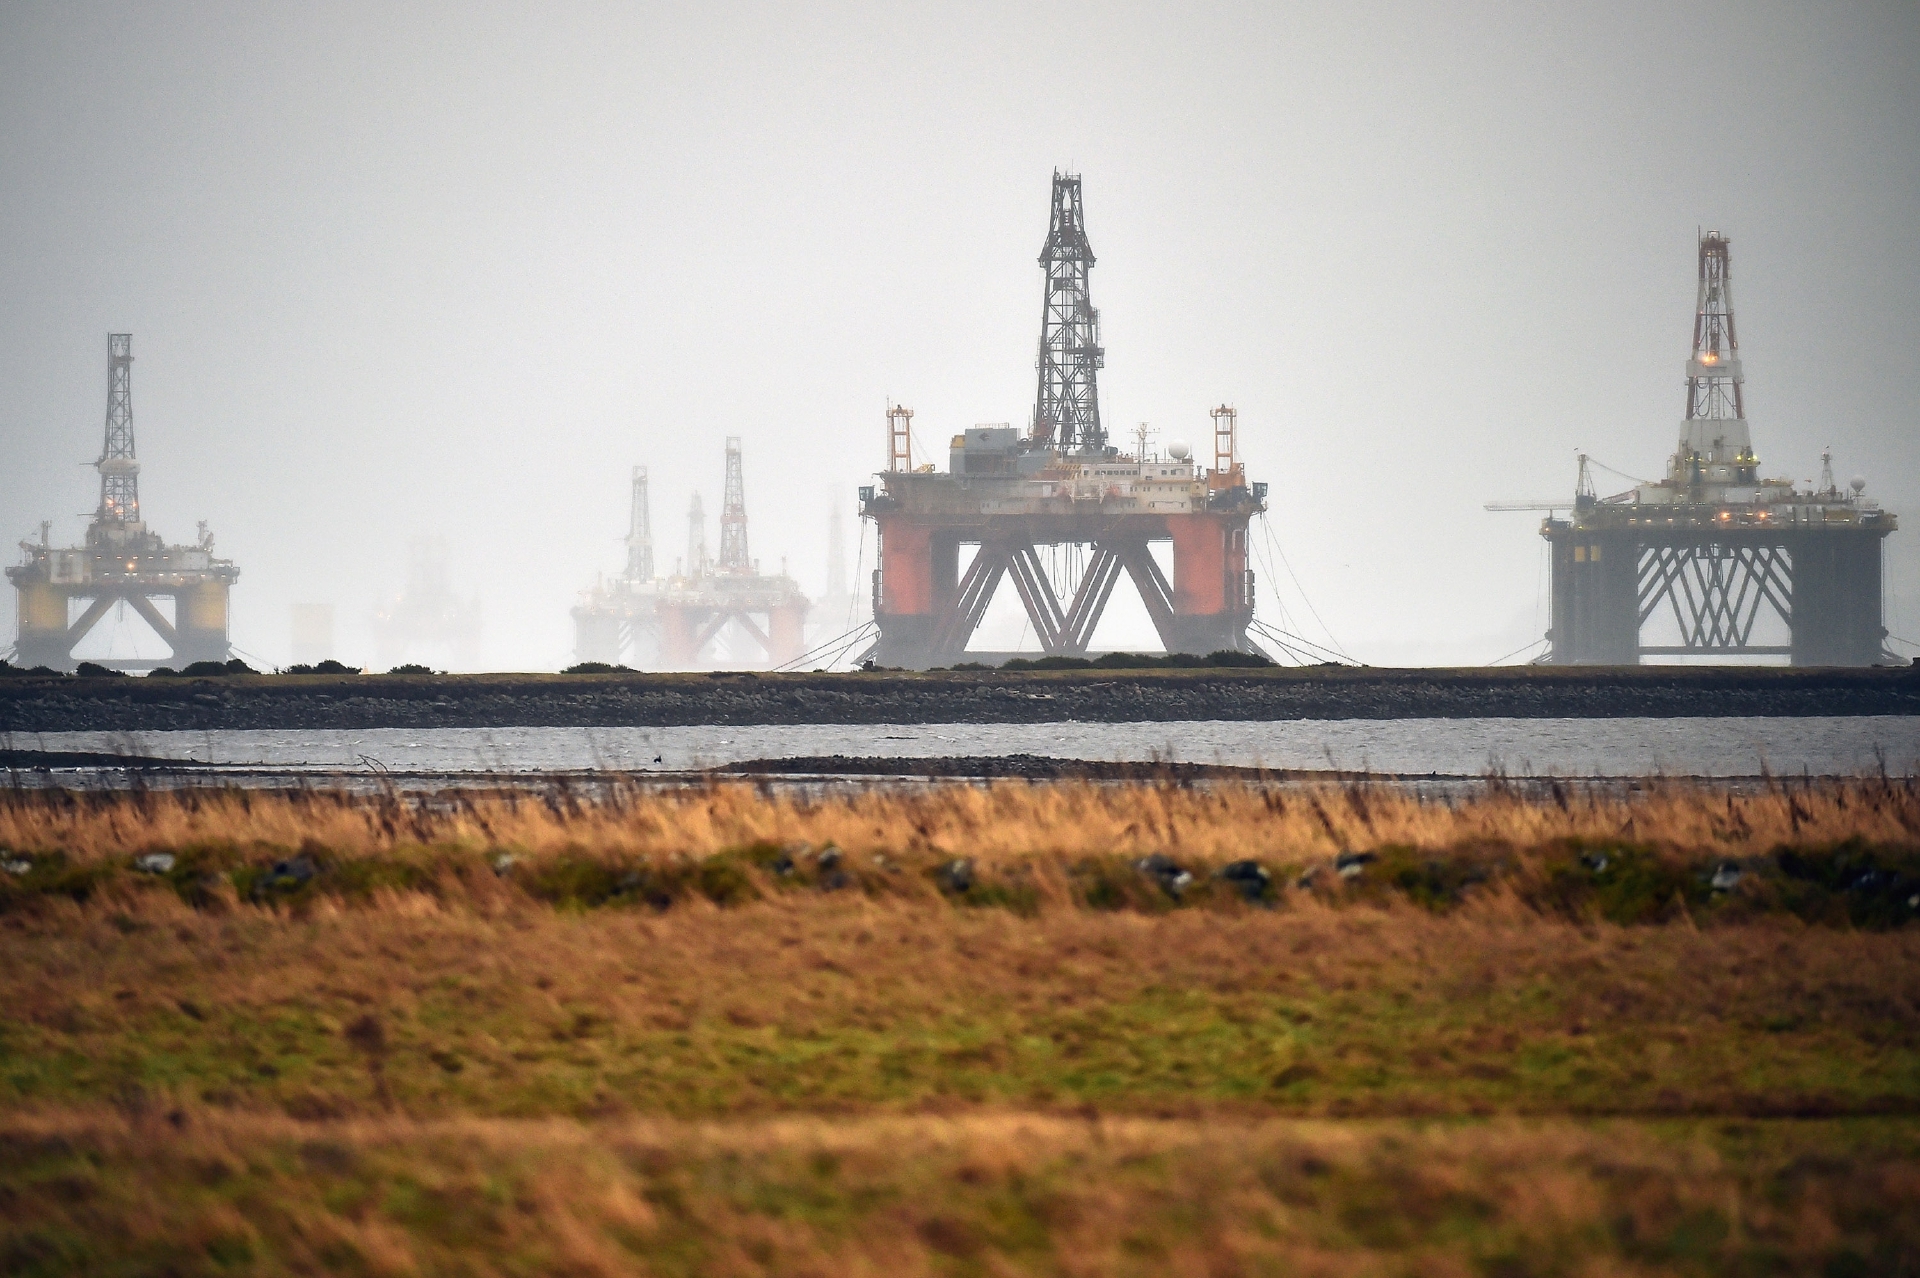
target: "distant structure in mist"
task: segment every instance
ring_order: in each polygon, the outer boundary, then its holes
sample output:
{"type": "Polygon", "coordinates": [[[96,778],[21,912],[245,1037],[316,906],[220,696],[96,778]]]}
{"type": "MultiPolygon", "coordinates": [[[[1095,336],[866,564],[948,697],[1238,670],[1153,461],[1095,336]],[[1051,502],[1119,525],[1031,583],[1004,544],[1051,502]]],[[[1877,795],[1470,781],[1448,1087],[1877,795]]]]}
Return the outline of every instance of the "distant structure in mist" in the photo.
{"type": "Polygon", "coordinates": [[[440,664],[451,669],[471,669],[477,664],[482,630],[482,611],[480,597],[460,598],[451,586],[447,544],[441,537],[422,537],[411,544],[407,579],[404,588],[376,610],[373,624],[379,667],[387,668],[404,663],[440,664]]]}
{"type": "Polygon", "coordinates": [[[335,658],[334,608],[331,603],[293,603],[290,610],[292,663],[312,665],[335,658]]]}
{"type": "Polygon", "coordinates": [[[20,542],[26,560],[7,574],[17,590],[17,637],[14,650],[18,664],[70,670],[78,663],[74,652],[110,611],[136,613],[170,650],[165,660],[105,654],[91,658],[96,664],[124,671],[183,666],[202,661],[226,661],[229,656],[229,591],[240,572],[231,561],[212,557],[213,536],[203,520],[195,544],[169,545],[148,529],[141,515],[130,386],[131,334],[110,334],[104,446],[94,466],[100,477],[100,498],[82,547],[56,548],[50,544],[50,524],[42,523],[39,541],[20,542]]]}
{"type": "Polygon", "coordinates": [[[624,570],[612,579],[601,581],[584,593],[572,612],[575,625],[575,655],[577,661],[632,665],[641,669],[657,667],[659,657],[659,627],[658,600],[665,583],[656,573],[651,531],[648,468],[634,465],[631,478],[629,528],[626,540],[627,553],[624,570]]]}
{"type": "Polygon", "coordinates": [[[1636,664],[1644,657],[1787,657],[1793,665],[1859,666],[1902,661],[1886,650],[1881,586],[1884,539],[1898,526],[1895,516],[1864,495],[1866,481],[1856,476],[1845,490],[1835,481],[1827,452],[1818,486],[1799,490],[1791,479],[1762,479],[1744,409],[1744,383],[1730,282],[1730,240],[1713,230],[1699,240],[1697,294],[1684,417],[1666,478],[1600,499],[1583,452],[1572,502],[1492,503],[1488,509],[1570,509],[1570,519],[1547,516],[1540,531],[1551,546],[1551,622],[1544,659],[1558,664],[1636,664]],[[1674,640],[1649,644],[1642,632],[1651,621],[1674,640]]]}
{"type": "Polygon", "coordinates": [[[824,592],[810,611],[808,643],[812,647],[859,628],[871,620],[871,595],[850,585],[843,509],[837,502],[829,509],[827,567],[824,592]]]}
{"type": "Polygon", "coordinates": [[[704,508],[696,492],[689,507],[687,553],[670,577],[655,576],[645,467],[635,467],[631,494],[627,569],[613,580],[597,582],[572,610],[576,633],[575,654],[579,661],[665,669],[784,665],[802,656],[809,602],[783,567],[778,574],[764,574],[749,551],[741,438],[727,436],[719,553],[709,556],[704,508]]]}

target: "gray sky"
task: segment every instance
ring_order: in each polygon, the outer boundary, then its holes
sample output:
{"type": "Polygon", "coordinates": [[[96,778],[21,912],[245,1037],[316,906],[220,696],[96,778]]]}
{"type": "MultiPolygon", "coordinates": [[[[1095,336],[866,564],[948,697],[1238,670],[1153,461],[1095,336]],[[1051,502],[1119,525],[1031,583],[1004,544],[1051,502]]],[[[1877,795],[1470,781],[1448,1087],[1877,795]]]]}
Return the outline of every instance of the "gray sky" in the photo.
{"type": "MultiPolygon", "coordinates": [[[[0,17],[0,534],[76,540],[96,499],[106,333],[131,330],[144,513],[172,541],[205,517],[240,568],[233,638],[266,662],[288,660],[290,603],[332,602],[341,658],[370,661],[375,602],[401,585],[411,538],[444,535],[456,584],[485,600],[484,667],[550,670],[568,661],[575,593],[621,561],[628,467],[650,464],[660,554],[682,554],[689,492],[718,508],[724,435],[744,436],[753,551],[821,587],[828,511],[881,463],[886,398],[912,405],[923,444],[982,421],[1024,423],[1031,408],[1049,172],[1082,171],[1108,357],[1102,385],[1108,425],[1201,440],[1211,403],[1237,405],[1251,474],[1271,483],[1272,527],[1318,615],[1356,656],[1391,663],[1486,662],[1544,630],[1544,570],[1536,516],[1483,512],[1485,500],[1566,494],[1576,446],[1634,476],[1660,473],[1682,417],[1697,227],[1730,235],[1750,420],[1766,474],[1812,478],[1822,445],[1910,523],[1888,546],[1892,628],[1920,640],[1920,371],[1920,5],[1906,4],[988,5],[124,5],[4,3],[0,17]]],[[[1137,601],[1095,643],[1145,642],[1137,601]]],[[[1291,581],[1278,602],[1317,636],[1291,581]]]]}

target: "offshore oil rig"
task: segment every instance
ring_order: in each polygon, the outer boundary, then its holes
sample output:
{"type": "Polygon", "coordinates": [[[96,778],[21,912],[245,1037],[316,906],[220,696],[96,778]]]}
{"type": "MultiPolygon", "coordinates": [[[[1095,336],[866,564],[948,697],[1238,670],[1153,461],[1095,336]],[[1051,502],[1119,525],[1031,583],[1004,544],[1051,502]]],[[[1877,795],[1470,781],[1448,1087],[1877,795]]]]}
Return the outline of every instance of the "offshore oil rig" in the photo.
{"type": "Polygon", "coordinates": [[[873,579],[873,616],[878,634],[867,660],[884,667],[930,668],[962,660],[1001,580],[1010,577],[1045,654],[1084,656],[1121,572],[1134,582],[1164,648],[1172,654],[1254,650],[1247,633],[1254,607],[1254,576],[1248,565],[1248,521],[1265,507],[1266,484],[1249,484],[1237,452],[1237,413],[1229,406],[1213,408],[1213,465],[1204,469],[1181,442],[1170,444],[1166,456],[1150,455],[1143,430],[1132,454],[1110,444],[1100,416],[1096,377],[1104,362],[1097,311],[1091,304],[1087,276],[1095,261],[1084,227],[1081,177],[1054,172],[1050,227],[1039,261],[1045,273],[1037,394],[1031,420],[1024,434],[1009,425],[977,426],[951,437],[948,471],[913,462],[910,408],[888,408],[886,469],[877,485],[861,489],[861,512],[878,526],[879,556],[873,579]],[[1092,548],[1058,589],[1036,550],[1041,547],[1092,548]],[[1171,581],[1151,551],[1154,542],[1171,542],[1171,581]],[[962,547],[977,547],[962,572],[962,547]]]}
{"type": "Polygon", "coordinates": [[[1864,493],[1864,478],[1840,488],[1826,452],[1819,485],[1797,490],[1792,479],[1762,479],[1744,411],[1744,385],[1730,284],[1730,241],[1715,230],[1700,238],[1692,352],[1686,366],[1687,408],[1666,478],[1606,498],[1598,498],[1583,454],[1569,519],[1547,516],[1540,533],[1551,545],[1550,663],[1635,664],[1644,656],[1787,656],[1793,665],[1861,666],[1899,660],[1886,651],[1881,599],[1883,542],[1898,521],[1864,493]],[[1643,643],[1642,628],[1657,618],[1678,628],[1675,643],[1643,643]]]}
{"type": "Polygon", "coordinates": [[[17,592],[18,634],[15,655],[18,664],[71,671],[77,663],[73,651],[117,604],[132,608],[172,650],[165,660],[99,656],[93,662],[108,669],[139,670],[229,659],[229,590],[240,573],[232,562],[212,556],[213,538],[204,520],[194,545],[168,545],[141,520],[130,386],[131,334],[110,334],[107,405],[103,449],[94,465],[100,476],[100,500],[81,547],[57,548],[50,545],[50,524],[42,523],[39,542],[22,541],[25,562],[6,571],[17,592]],[[70,619],[72,602],[85,603],[78,616],[70,619]],[[155,600],[171,605],[172,617],[164,614],[155,600]]]}
{"type": "Polygon", "coordinates": [[[689,513],[688,553],[670,577],[656,576],[651,535],[647,468],[636,465],[632,474],[626,565],[622,573],[589,589],[572,612],[576,630],[575,656],[581,662],[631,663],[638,668],[687,669],[713,663],[738,664],[737,652],[729,657],[714,651],[725,637],[743,637],[753,646],[754,663],[778,667],[802,656],[808,601],[783,566],[779,574],[763,574],[749,552],[741,440],[733,435],[726,439],[725,483],[718,556],[708,555],[704,510],[698,493],[693,495],[689,513]]]}

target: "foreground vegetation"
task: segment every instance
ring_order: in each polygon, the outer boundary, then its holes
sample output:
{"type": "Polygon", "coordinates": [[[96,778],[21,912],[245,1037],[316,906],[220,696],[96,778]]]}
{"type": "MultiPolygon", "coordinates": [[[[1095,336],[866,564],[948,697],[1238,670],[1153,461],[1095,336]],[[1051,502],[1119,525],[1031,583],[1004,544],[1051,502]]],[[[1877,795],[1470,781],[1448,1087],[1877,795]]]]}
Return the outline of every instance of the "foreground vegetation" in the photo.
{"type": "Polygon", "coordinates": [[[168,1118],[96,1113],[15,1120],[0,1151],[0,1179],[15,1226],[0,1259],[10,1273],[215,1275],[235,1272],[400,1274],[925,1275],[933,1274],[1192,1275],[1904,1274],[1920,1249],[1919,1147],[1910,1124],[1642,1123],[1494,1120],[1477,1124],[1252,1121],[1240,1124],[1019,1114],[790,1119],[711,1126],[651,1120],[588,1123],[382,1118],[323,1125],[198,1110],[168,1118]]]}
{"type": "Polygon", "coordinates": [[[1737,792],[1687,785],[1521,794],[1498,784],[1448,803],[1381,787],[955,786],[790,799],[741,785],[672,792],[359,798],[329,794],[4,795],[0,811],[0,1272],[723,1273],[1892,1273],[1920,1271],[1920,860],[1920,796],[1909,783],[1876,779],[1737,792]]]}

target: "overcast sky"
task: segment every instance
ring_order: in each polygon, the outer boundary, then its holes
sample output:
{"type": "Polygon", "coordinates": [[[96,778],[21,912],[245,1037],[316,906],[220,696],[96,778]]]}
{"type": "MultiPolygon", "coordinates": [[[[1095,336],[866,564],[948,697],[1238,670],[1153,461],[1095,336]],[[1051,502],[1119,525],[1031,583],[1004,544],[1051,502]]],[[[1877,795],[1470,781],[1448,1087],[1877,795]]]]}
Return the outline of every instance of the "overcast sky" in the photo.
{"type": "MultiPolygon", "coordinates": [[[[881,465],[887,398],[913,406],[923,447],[976,422],[1025,422],[1031,409],[1049,178],[1055,166],[1081,171],[1108,359],[1101,381],[1106,422],[1199,441],[1212,403],[1237,405],[1251,476],[1271,483],[1271,529],[1300,586],[1262,563],[1261,608],[1323,638],[1300,593],[1346,649],[1376,663],[1484,663],[1537,637],[1547,624],[1537,515],[1485,513],[1483,502],[1569,492],[1577,446],[1632,476],[1660,474],[1682,417],[1698,229],[1730,235],[1749,415],[1765,474],[1813,478],[1822,446],[1910,523],[1888,545],[1891,626],[1920,640],[1920,251],[1920,4],[637,4],[20,4],[7,0],[0,26],[0,534],[77,540],[96,501],[107,333],[131,331],[143,509],[152,528],[181,541],[205,518],[239,568],[233,640],[263,662],[288,661],[291,604],[332,603],[342,659],[373,660],[373,609],[402,585],[410,542],[444,536],[455,586],[484,601],[481,667],[552,670],[572,659],[569,608],[581,588],[621,566],[628,468],[649,464],[662,563],[683,553],[690,492],[718,511],[724,435],[743,436],[753,552],[822,587],[828,513],[881,465]]],[[[1152,633],[1130,601],[1095,646],[1131,646],[1152,633]]]]}

